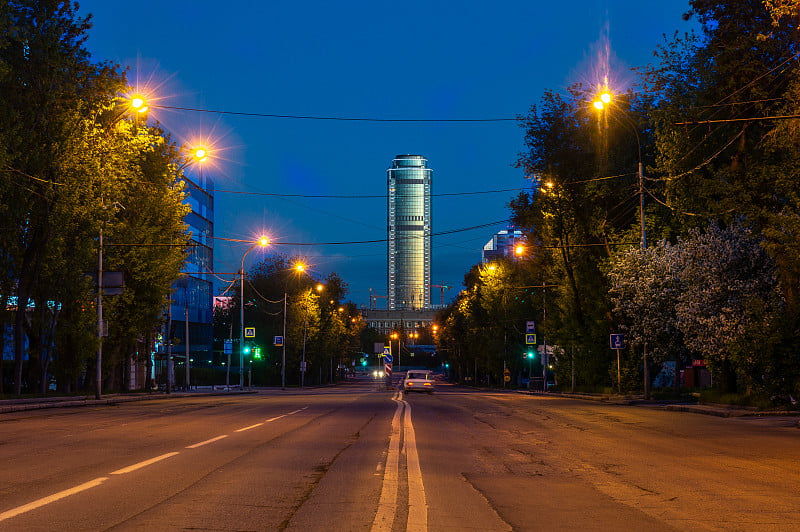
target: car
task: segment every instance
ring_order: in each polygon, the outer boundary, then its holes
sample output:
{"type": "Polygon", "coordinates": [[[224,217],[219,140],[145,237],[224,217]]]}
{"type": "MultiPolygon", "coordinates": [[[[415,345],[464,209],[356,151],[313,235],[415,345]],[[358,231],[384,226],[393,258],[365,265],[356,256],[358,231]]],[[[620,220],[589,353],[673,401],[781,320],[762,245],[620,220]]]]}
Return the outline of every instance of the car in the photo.
{"type": "Polygon", "coordinates": [[[403,388],[404,392],[420,391],[421,392],[433,393],[435,386],[434,378],[431,371],[417,370],[410,370],[407,373],[403,381],[403,388]]]}

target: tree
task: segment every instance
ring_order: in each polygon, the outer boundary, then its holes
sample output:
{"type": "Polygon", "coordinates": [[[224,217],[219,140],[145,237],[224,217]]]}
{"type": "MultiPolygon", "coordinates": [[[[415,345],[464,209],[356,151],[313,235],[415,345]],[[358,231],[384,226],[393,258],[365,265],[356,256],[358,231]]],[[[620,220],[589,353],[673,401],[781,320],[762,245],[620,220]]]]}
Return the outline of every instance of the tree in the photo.
{"type": "Polygon", "coordinates": [[[681,243],[678,270],[682,291],[676,305],[677,323],[683,333],[687,347],[705,358],[718,373],[723,390],[737,391],[737,380],[748,388],[755,386],[762,389],[770,385],[762,378],[768,371],[778,338],[777,327],[784,303],[777,290],[774,263],[760,246],[760,238],[748,227],[738,224],[724,228],[712,223],[705,232],[694,230],[689,238],[681,243]]]}
{"type": "Polygon", "coordinates": [[[608,276],[610,283],[609,291],[613,305],[614,315],[632,347],[647,348],[647,356],[657,364],[672,359],[675,363],[673,386],[675,395],[680,391],[679,369],[681,365],[682,355],[686,354],[683,333],[678,325],[677,306],[683,291],[679,275],[680,259],[680,249],[663,240],[645,250],[631,248],[615,255],[611,260],[608,276]]]}

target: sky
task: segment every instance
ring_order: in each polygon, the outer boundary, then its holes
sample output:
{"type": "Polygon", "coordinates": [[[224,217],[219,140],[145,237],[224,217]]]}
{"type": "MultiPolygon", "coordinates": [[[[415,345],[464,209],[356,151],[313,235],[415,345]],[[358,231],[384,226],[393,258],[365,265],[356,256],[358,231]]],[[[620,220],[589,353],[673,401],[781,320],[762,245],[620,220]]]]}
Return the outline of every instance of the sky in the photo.
{"type": "MultiPolygon", "coordinates": [[[[267,233],[273,242],[267,252],[306,257],[311,275],[319,279],[334,271],[350,285],[347,299],[368,306],[370,287],[379,295],[386,295],[386,171],[397,154],[423,154],[433,170],[433,233],[450,233],[433,237],[432,284],[454,287],[444,293],[447,302],[461,289],[465,272],[481,260],[481,249],[491,236],[508,225],[510,199],[531,186],[515,162],[523,150],[524,132],[514,120],[474,122],[383,122],[278,118],[252,115],[284,115],[347,118],[411,119],[512,119],[526,114],[547,90],[562,93],[573,83],[595,84],[607,64],[616,89],[624,90],[637,81],[630,69],[654,62],[653,51],[669,36],[697,26],[681,19],[689,0],[574,0],[570,2],[413,0],[391,2],[384,0],[279,2],[267,0],[141,0],[134,5],[116,0],[81,0],[79,14],[92,14],[93,25],[86,45],[95,61],[111,61],[129,68],[129,81],[148,95],[153,106],[149,119],[159,121],[180,145],[210,144],[211,158],[201,170],[215,179],[215,266],[221,287],[238,272],[247,243],[267,233]],[[488,223],[479,229],[456,231],[488,223]]],[[[264,256],[259,249],[247,255],[246,269],[264,256]]],[[[433,288],[432,303],[440,303],[440,289],[433,288]]]]}

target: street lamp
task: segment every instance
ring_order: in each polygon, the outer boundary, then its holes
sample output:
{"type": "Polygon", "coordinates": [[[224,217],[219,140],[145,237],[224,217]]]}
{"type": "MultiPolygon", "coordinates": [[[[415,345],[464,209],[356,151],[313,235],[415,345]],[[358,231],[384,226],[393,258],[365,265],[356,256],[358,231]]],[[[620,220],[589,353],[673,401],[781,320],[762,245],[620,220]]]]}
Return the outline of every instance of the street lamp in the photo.
{"type": "MultiPolygon", "coordinates": [[[[286,336],[287,314],[288,293],[285,285],[284,295],[283,332],[282,359],[281,370],[281,389],[285,391],[286,358],[286,346],[287,340],[286,336]]],[[[304,272],[306,267],[301,261],[294,264],[292,269],[300,273],[304,272]]]]}
{"type": "Polygon", "coordinates": [[[390,336],[390,352],[391,350],[391,340],[397,340],[398,349],[397,350],[397,363],[398,371],[401,364],[400,361],[400,346],[399,333],[395,332],[393,332],[390,336]]]}
{"type": "MultiPolygon", "coordinates": [[[[102,394],[102,369],[103,347],[103,337],[107,335],[107,327],[104,320],[102,295],[104,287],[103,282],[103,228],[102,224],[99,231],[98,248],[98,274],[97,281],[98,285],[97,294],[98,344],[96,355],[96,388],[95,395],[96,399],[100,399],[102,394]]],[[[142,113],[146,112],[148,108],[144,97],[140,95],[136,95],[128,99],[127,109],[123,104],[122,111],[116,119],[116,121],[120,120],[127,114],[132,114],[135,122],[137,113],[142,113]]]]}
{"type": "MultiPolygon", "coordinates": [[[[641,231],[640,246],[643,252],[647,248],[644,203],[643,168],[642,157],[642,148],[638,129],[628,114],[624,110],[617,107],[626,121],[628,126],[632,129],[636,137],[638,149],[638,183],[640,202],[640,219],[641,231]]],[[[613,99],[611,93],[607,90],[603,90],[593,104],[595,108],[602,111],[605,107],[610,105],[613,99]]],[[[646,342],[643,347],[644,390],[645,399],[649,397],[649,374],[646,351],[646,342]]]]}
{"type": "Polygon", "coordinates": [[[240,286],[240,370],[240,390],[243,390],[244,378],[244,322],[244,281],[245,277],[244,268],[244,264],[245,258],[250,251],[257,247],[266,247],[270,242],[268,237],[262,235],[259,240],[250,246],[244,253],[242,257],[240,275],[241,273],[240,286]]]}
{"type": "MultiPolygon", "coordinates": [[[[306,370],[306,351],[307,329],[308,305],[308,298],[306,298],[305,305],[304,321],[303,336],[303,345],[301,363],[301,388],[305,387],[304,386],[304,378],[306,370]]],[[[324,285],[320,284],[317,284],[316,287],[317,292],[321,292],[324,288],[324,285]]],[[[301,269],[298,269],[298,271],[304,271],[305,268],[301,269]]],[[[308,296],[309,298],[311,294],[309,291],[308,296]]]]}
{"type": "MultiPolygon", "coordinates": [[[[638,129],[628,114],[623,109],[616,107],[620,112],[626,121],[628,126],[633,130],[637,141],[638,151],[638,184],[640,200],[640,214],[641,236],[640,245],[642,249],[646,249],[646,232],[644,206],[643,166],[642,157],[642,148],[638,129]]],[[[612,94],[607,90],[603,90],[592,103],[597,110],[603,111],[610,106],[613,100],[612,94]]]]}

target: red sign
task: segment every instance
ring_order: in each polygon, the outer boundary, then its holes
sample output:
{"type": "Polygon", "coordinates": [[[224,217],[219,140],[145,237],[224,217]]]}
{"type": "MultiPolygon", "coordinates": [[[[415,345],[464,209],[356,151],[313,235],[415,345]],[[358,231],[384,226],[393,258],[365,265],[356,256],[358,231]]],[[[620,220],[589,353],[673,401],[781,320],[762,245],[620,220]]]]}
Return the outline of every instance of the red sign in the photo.
{"type": "Polygon", "coordinates": [[[692,362],[692,366],[695,367],[704,367],[706,366],[704,358],[699,360],[693,360],[692,362]]]}

